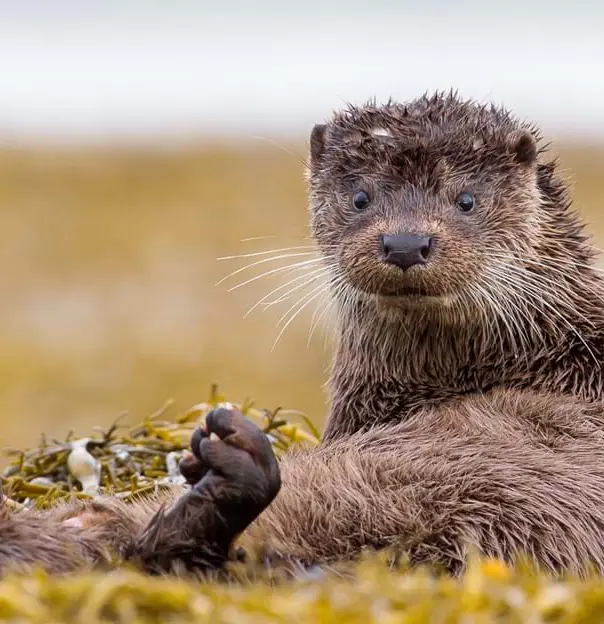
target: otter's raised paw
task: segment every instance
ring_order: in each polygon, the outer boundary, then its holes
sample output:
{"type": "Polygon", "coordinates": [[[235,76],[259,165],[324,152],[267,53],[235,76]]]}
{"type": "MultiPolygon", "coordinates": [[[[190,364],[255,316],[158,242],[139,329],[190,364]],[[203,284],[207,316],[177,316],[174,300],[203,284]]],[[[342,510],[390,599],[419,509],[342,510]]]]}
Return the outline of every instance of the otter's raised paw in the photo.
{"type": "Polygon", "coordinates": [[[192,488],[181,496],[171,509],[156,514],[134,546],[129,556],[136,559],[150,572],[165,571],[181,566],[197,570],[220,567],[227,559],[232,542],[274,499],[280,488],[280,476],[279,467],[267,437],[259,428],[237,411],[221,408],[211,411],[206,418],[205,428],[196,430],[192,437],[192,452],[181,461],[180,470],[192,488]]]}
{"type": "Polygon", "coordinates": [[[192,455],[181,460],[181,473],[197,492],[209,495],[215,503],[232,530],[240,532],[260,514],[276,496],[280,487],[280,476],[279,467],[268,438],[254,423],[237,411],[224,408],[216,408],[207,415],[204,428],[195,431],[191,441],[192,455]]]}

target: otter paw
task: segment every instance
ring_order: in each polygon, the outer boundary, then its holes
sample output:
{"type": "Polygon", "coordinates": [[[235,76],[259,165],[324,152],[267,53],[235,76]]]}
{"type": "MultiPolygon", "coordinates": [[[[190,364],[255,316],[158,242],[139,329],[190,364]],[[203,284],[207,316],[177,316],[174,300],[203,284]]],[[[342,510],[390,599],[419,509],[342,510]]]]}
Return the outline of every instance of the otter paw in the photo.
{"type": "Polygon", "coordinates": [[[237,411],[224,408],[216,408],[207,415],[204,428],[197,429],[192,435],[191,444],[192,453],[181,460],[180,469],[187,482],[197,491],[210,495],[223,514],[235,523],[244,525],[241,530],[269,505],[280,489],[280,473],[277,461],[267,436],[251,421],[237,411]]]}
{"type": "Polygon", "coordinates": [[[192,487],[175,501],[174,505],[168,510],[161,509],[151,520],[138,539],[133,543],[126,556],[137,561],[150,573],[164,572],[180,566],[190,570],[203,570],[221,567],[227,560],[234,540],[274,499],[280,488],[280,471],[269,440],[259,428],[237,411],[220,408],[208,413],[204,427],[195,431],[191,439],[192,451],[181,460],[180,470],[192,487]]]}

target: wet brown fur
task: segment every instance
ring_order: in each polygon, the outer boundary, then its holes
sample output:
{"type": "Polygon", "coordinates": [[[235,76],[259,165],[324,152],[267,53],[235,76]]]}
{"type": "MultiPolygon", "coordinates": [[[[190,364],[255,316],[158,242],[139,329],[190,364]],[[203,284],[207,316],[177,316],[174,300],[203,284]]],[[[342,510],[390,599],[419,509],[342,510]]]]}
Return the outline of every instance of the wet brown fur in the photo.
{"type": "Polygon", "coordinates": [[[423,407],[498,388],[512,388],[561,393],[599,402],[603,398],[604,282],[594,263],[595,253],[570,202],[566,185],[557,173],[555,161],[545,161],[539,147],[539,134],[533,127],[517,122],[506,111],[459,100],[455,95],[438,95],[405,105],[368,106],[337,113],[316,137],[309,173],[312,224],[315,236],[332,270],[334,298],[338,303],[338,339],[331,380],[332,407],[324,439],[328,440],[376,424],[399,420],[423,407]],[[435,235],[435,252],[427,266],[402,273],[395,267],[387,267],[379,260],[377,234],[403,231],[435,235]],[[455,196],[469,189],[477,198],[476,212],[466,216],[455,209],[455,196]],[[369,209],[357,214],[351,206],[351,195],[359,188],[368,189],[373,202],[369,209]],[[396,296],[397,289],[412,286],[441,298],[437,301],[396,296]],[[388,129],[393,138],[371,136],[372,127],[388,129]]]}
{"type": "Polygon", "coordinates": [[[78,503],[65,504],[44,512],[26,510],[16,511],[10,509],[6,504],[0,505],[0,570],[12,569],[21,570],[38,567],[57,573],[68,572],[94,566],[108,565],[117,560],[122,559],[160,506],[167,501],[152,499],[128,506],[117,500],[106,499],[101,502],[88,504],[78,503]],[[71,527],[64,521],[78,517],[80,526],[71,527]]]}
{"type": "MultiPolygon", "coordinates": [[[[454,95],[438,95],[406,104],[368,105],[338,113],[312,133],[309,177],[313,231],[331,269],[332,295],[338,310],[338,336],[331,383],[332,403],[324,441],[316,450],[290,452],[281,463],[282,488],[276,499],[243,534],[243,544],[261,544],[272,557],[312,564],[353,557],[365,548],[397,547],[409,553],[412,561],[437,563],[456,573],[462,570],[469,547],[512,561],[521,553],[549,570],[584,573],[591,567],[604,574],[604,426],[602,360],[604,345],[603,280],[594,267],[595,252],[583,232],[555,163],[545,161],[536,129],[518,122],[503,110],[462,101],[454,95]],[[428,265],[402,273],[380,262],[377,235],[402,231],[434,235],[437,247],[428,265]],[[470,189],[477,197],[477,212],[465,216],[455,210],[455,196],[470,189]],[[351,207],[351,195],[360,188],[370,193],[370,209],[357,214],[351,207]],[[425,297],[405,296],[407,288],[419,289],[425,297]]],[[[172,524],[158,524],[158,500],[126,507],[117,501],[98,502],[87,517],[75,506],[42,514],[0,510],[0,567],[39,563],[56,572],[109,562],[111,553],[121,558],[173,551],[174,542],[196,548],[193,513],[171,514],[172,524]],[[80,528],[65,528],[62,521],[71,515],[82,519],[80,528]]]]}
{"type": "Polygon", "coordinates": [[[591,567],[604,574],[604,508],[600,494],[604,481],[604,413],[600,406],[584,404],[577,400],[516,391],[496,391],[487,396],[456,400],[440,408],[425,407],[401,423],[384,425],[327,443],[315,451],[293,454],[285,459],[282,467],[283,491],[260,518],[251,533],[252,542],[256,531],[265,536],[273,552],[310,563],[334,561],[356,555],[363,548],[395,547],[409,554],[412,562],[437,564],[455,573],[462,571],[470,548],[511,561],[522,555],[552,572],[568,571],[583,573],[591,567]]]}

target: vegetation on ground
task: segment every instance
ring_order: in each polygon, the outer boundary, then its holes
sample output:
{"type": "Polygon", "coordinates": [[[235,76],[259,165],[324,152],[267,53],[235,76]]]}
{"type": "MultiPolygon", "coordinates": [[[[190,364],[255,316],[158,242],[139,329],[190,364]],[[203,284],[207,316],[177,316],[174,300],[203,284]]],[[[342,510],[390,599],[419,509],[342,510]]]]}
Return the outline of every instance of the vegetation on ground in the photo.
{"type": "Polygon", "coordinates": [[[117,420],[108,429],[97,428],[87,437],[79,437],[70,432],[63,441],[42,434],[39,446],[24,451],[5,449],[11,460],[1,474],[1,483],[6,503],[15,508],[25,507],[43,509],[71,497],[85,499],[100,496],[115,496],[127,502],[137,497],[152,493],[161,488],[184,482],[178,470],[178,464],[184,451],[188,449],[192,433],[211,409],[221,405],[228,405],[238,409],[262,428],[271,441],[274,450],[279,457],[291,444],[316,445],[320,434],[310,419],[302,413],[283,409],[258,409],[250,400],[239,404],[229,404],[213,385],[208,400],[195,405],[181,414],[171,414],[170,402],[135,426],[128,426],[117,420]]]}
{"type": "MultiPolygon", "coordinates": [[[[0,622],[97,624],[108,622],[149,624],[158,622],[183,623],[196,622],[257,624],[275,622],[336,624],[340,622],[393,624],[433,622],[604,622],[604,583],[600,578],[557,580],[521,564],[513,568],[498,561],[474,557],[465,576],[457,580],[429,569],[408,569],[403,558],[387,553],[375,553],[362,556],[357,562],[303,571],[293,580],[253,567],[254,563],[232,563],[232,577],[241,582],[219,583],[194,578],[148,577],[126,565],[107,571],[91,571],[54,577],[37,570],[28,575],[12,573],[0,582],[0,622]]],[[[187,447],[191,433],[209,410],[225,401],[213,387],[209,399],[180,414],[171,414],[169,404],[134,427],[118,422],[105,430],[98,429],[83,439],[72,434],[62,441],[43,437],[39,446],[22,452],[11,451],[12,459],[2,474],[5,502],[27,513],[30,507],[45,508],[68,496],[87,497],[114,495],[129,501],[133,494],[143,495],[177,480],[177,456],[187,447]]],[[[319,435],[312,422],[297,411],[259,409],[248,401],[235,405],[264,429],[279,456],[293,444],[316,445],[319,435]]]]}
{"type": "Polygon", "coordinates": [[[113,571],[107,574],[93,573],[54,578],[41,574],[9,577],[0,584],[0,621],[11,622],[94,624],[107,622],[132,623],[191,623],[195,622],[255,624],[277,622],[297,624],[392,624],[512,622],[551,623],[604,622],[604,584],[598,579],[558,581],[534,574],[526,569],[511,569],[496,561],[475,559],[464,577],[458,580],[436,576],[425,570],[390,570],[382,558],[374,556],[357,563],[350,578],[340,578],[332,573],[320,581],[303,579],[275,586],[262,582],[232,585],[221,585],[171,578],[150,578],[126,569],[113,571]]]}

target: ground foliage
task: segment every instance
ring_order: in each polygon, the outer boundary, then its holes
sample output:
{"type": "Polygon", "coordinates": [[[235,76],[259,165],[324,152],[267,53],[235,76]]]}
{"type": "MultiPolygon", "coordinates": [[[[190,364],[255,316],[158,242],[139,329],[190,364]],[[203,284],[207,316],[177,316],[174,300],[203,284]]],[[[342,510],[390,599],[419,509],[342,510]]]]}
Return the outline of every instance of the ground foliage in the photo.
{"type": "Polygon", "coordinates": [[[100,495],[113,495],[128,501],[133,498],[179,482],[178,463],[184,450],[188,448],[192,433],[208,412],[218,405],[231,405],[239,409],[262,428],[269,437],[277,456],[286,451],[291,444],[315,445],[320,435],[311,421],[303,414],[291,410],[275,409],[258,409],[251,401],[235,404],[227,403],[214,385],[207,401],[195,405],[182,414],[170,415],[170,402],[135,426],[125,426],[119,419],[106,430],[98,428],[88,437],[76,437],[71,431],[63,441],[42,435],[39,446],[25,451],[6,449],[12,460],[2,473],[3,492],[9,503],[16,507],[23,505],[42,509],[68,497],[89,498],[100,495]]]}
{"type": "MultiPolygon", "coordinates": [[[[261,570],[250,570],[250,563],[233,563],[231,578],[240,582],[218,583],[190,578],[148,577],[127,566],[116,569],[52,577],[38,570],[29,575],[11,574],[0,582],[0,621],[41,623],[164,622],[260,623],[265,622],[319,623],[494,622],[604,622],[604,582],[596,577],[585,580],[551,578],[522,565],[511,568],[498,561],[474,558],[462,579],[454,579],[427,569],[408,569],[403,558],[383,553],[363,555],[357,562],[329,568],[301,572],[299,578],[284,580],[261,570]]],[[[98,430],[86,438],[77,438],[72,434],[60,441],[43,437],[39,446],[22,452],[11,451],[12,461],[3,472],[4,505],[45,508],[69,496],[88,497],[111,494],[129,501],[133,494],[145,494],[179,479],[174,470],[180,453],[187,447],[191,433],[210,408],[225,402],[213,387],[210,398],[182,414],[170,417],[169,404],[133,428],[118,422],[106,430],[98,430]]],[[[279,455],[292,444],[315,445],[319,436],[312,423],[301,414],[283,410],[261,410],[246,402],[237,406],[264,428],[279,455]]]]}
{"type": "Polygon", "coordinates": [[[214,584],[174,578],[150,578],[128,569],[118,569],[106,574],[92,573],[55,578],[38,573],[27,576],[10,576],[0,584],[0,620],[43,623],[62,622],[86,623],[107,622],[173,622],[254,623],[268,622],[317,623],[380,623],[389,624],[413,622],[599,622],[604,620],[604,585],[599,579],[556,581],[521,568],[511,569],[496,561],[474,561],[461,580],[435,576],[426,570],[391,570],[381,557],[372,556],[356,564],[345,579],[332,571],[320,580],[300,580],[274,585],[265,581],[236,584],[214,584]]]}

